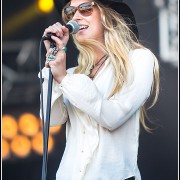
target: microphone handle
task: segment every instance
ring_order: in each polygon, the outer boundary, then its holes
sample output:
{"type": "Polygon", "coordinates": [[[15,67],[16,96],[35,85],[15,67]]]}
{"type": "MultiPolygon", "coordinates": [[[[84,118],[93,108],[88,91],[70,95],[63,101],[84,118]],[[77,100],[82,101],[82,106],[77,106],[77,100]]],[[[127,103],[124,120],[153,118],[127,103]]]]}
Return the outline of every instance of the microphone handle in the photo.
{"type": "Polygon", "coordinates": [[[52,48],[56,46],[55,43],[55,41],[51,39],[52,34],[53,36],[57,36],[53,33],[48,33],[47,36],[43,36],[42,39],[43,40],[49,40],[50,42],[50,48],[52,48]]]}
{"type": "Polygon", "coordinates": [[[57,35],[53,33],[47,33],[47,35],[42,37],[43,42],[45,40],[50,40],[48,41],[52,40],[51,37],[52,35],[55,36],[57,35]]]}
{"type": "Polygon", "coordinates": [[[55,41],[54,40],[50,40],[50,48],[52,48],[56,47],[55,41]]]}

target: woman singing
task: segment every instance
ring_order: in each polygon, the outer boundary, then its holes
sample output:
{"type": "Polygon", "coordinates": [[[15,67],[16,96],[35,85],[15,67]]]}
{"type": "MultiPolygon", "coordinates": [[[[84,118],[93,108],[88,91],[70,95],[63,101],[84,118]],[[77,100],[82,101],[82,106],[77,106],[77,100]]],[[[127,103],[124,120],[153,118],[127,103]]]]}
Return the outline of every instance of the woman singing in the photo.
{"type": "MultiPolygon", "coordinates": [[[[146,124],[144,119],[146,102],[152,95],[151,108],[157,100],[159,89],[159,72],[158,61],[151,51],[139,43],[138,38],[138,33],[134,17],[130,9],[125,3],[101,0],[89,1],[91,0],[77,0],[65,1],[59,0],[59,3],[64,6],[62,9],[62,17],[65,24],[71,20],[75,21],[79,24],[80,30],[73,37],[74,43],[79,51],[78,60],[78,66],[66,70],[66,46],[69,39],[69,30],[64,26],[58,22],[46,28],[43,35],[45,36],[49,33],[53,33],[56,35],[51,37],[55,42],[56,48],[52,49],[48,40],[44,41],[47,52],[47,59],[44,67],[42,71],[44,80],[43,84],[44,92],[44,102],[46,102],[48,78],[48,69],[51,68],[54,80],[53,81],[50,125],[55,126],[66,123],[66,145],[64,153],[56,175],[56,180],[125,180],[130,179],[141,180],[140,174],[137,163],[138,147],[140,124],[148,131],[152,130],[146,124]]],[[[46,110],[46,103],[44,106],[46,110]]]]}

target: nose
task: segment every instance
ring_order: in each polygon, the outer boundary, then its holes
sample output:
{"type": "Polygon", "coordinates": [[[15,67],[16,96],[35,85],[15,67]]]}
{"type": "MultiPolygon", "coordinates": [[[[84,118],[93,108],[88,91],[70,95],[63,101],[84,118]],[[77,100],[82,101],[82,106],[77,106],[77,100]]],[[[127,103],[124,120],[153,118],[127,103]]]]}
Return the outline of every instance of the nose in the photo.
{"type": "Polygon", "coordinates": [[[78,10],[77,10],[74,15],[72,19],[73,20],[75,20],[76,21],[81,19],[82,17],[82,16],[78,10]]]}

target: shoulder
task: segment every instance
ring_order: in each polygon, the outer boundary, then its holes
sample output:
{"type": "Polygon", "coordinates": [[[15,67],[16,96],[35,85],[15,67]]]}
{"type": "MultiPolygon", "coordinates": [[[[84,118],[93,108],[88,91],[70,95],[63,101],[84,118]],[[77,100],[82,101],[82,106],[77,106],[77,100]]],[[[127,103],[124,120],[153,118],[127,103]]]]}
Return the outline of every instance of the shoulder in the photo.
{"type": "Polygon", "coordinates": [[[75,69],[76,69],[76,67],[72,67],[68,69],[67,70],[68,75],[69,74],[73,74],[75,69]]]}
{"type": "Polygon", "coordinates": [[[130,51],[129,54],[129,58],[132,64],[137,64],[141,63],[141,65],[146,64],[153,65],[156,58],[154,54],[149,49],[145,48],[140,48],[142,49],[135,49],[130,51]]]}
{"type": "Polygon", "coordinates": [[[129,58],[132,60],[142,58],[148,58],[152,59],[155,58],[155,55],[152,53],[153,52],[146,48],[142,48],[140,49],[135,49],[130,51],[129,54],[129,58]]]}

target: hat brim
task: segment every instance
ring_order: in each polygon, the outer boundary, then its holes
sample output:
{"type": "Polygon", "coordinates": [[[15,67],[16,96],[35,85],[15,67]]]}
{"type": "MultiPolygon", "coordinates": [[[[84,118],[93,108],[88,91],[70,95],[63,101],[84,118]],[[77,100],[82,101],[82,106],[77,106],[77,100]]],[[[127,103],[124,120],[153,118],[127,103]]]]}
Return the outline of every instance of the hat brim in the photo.
{"type": "Polygon", "coordinates": [[[128,26],[131,30],[136,36],[138,39],[139,37],[138,29],[137,27],[135,17],[130,7],[126,4],[122,2],[118,3],[120,2],[112,2],[108,4],[108,6],[120,14],[124,19],[128,26]]]}
{"type": "MultiPolygon", "coordinates": [[[[121,0],[97,0],[100,2],[104,5],[106,5],[111,8],[117,12],[123,17],[126,22],[128,26],[136,36],[138,39],[139,37],[138,29],[137,27],[135,18],[133,13],[130,7],[121,0]]],[[[65,5],[70,1],[68,0],[54,0],[54,3],[57,10],[61,17],[62,10],[65,5]]]]}

